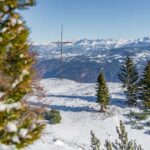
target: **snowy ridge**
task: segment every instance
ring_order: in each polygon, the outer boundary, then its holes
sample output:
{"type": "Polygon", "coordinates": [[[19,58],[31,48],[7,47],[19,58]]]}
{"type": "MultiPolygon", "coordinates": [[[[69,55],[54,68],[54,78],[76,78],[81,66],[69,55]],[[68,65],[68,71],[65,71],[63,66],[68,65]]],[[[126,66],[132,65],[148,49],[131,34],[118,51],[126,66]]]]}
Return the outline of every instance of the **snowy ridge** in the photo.
{"type": "MultiPolygon", "coordinates": [[[[141,38],[128,40],[119,39],[121,40],[105,39],[107,40],[101,39],[92,40],[88,39],[84,39],[73,41],[73,43],[65,44],[64,49],[68,49],[68,53],[69,53],[69,49],[74,47],[75,48],[82,48],[82,49],[87,51],[91,50],[102,49],[109,49],[129,47],[137,47],[146,46],[150,46],[150,37],[145,37],[141,38]]],[[[48,43],[44,43],[44,44],[37,43],[33,43],[33,48],[34,46],[39,49],[36,50],[40,53],[43,53],[49,51],[49,52],[53,52],[57,51],[60,47],[60,45],[52,42],[48,43]]],[[[83,51],[79,52],[82,53],[82,52],[83,51]]],[[[72,51],[71,53],[73,53],[72,51]]],[[[75,51],[74,52],[75,54],[75,51]]]]}
{"type": "MultiPolygon", "coordinates": [[[[134,108],[128,108],[124,106],[125,97],[122,91],[121,84],[115,83],[108,83],[111,99],[111,104],[109,108],[109,112],[105,114],[99,113],[100,106],[96,102],[95,94],[95,90],[96,84],[94,83],[79,83],[72,81],[64,79],[65,80],[53,79],[45,79],[41,82],[46,92],[46,97],[41,101],[37,101],[35,97],[32,97],[30,100],[31,104],[35,106],[39,105],[46,104],[47,108],[51,108],[59,110],[61,114],[62,118],[61,123],[57,125],[53,125],[47,124],[46,128],[42,136],[42,139],[38,141],[28,149],[33,150],[41,150],[45,149],[56,150],[90,150],[90,131],[93,130],[99,139],[100,137],[102,146],[106,139],[113,141],[117,138],[116,129],[115,127],[119,125],[119,121],[121,120],[124,122],[129,121],[125,114],[129,113],[131,109],[132,110],[137,110],[134,108]]],[[[149,141],[150,135],[145,133],[150,129],[147,127],[143,130],[132,129],[130,125],[125,125],[129,135],[129,139],[136,139],[138,144],[141,144],[144,150],[150,150],[150,145],[146,143],[149,141]]]]}

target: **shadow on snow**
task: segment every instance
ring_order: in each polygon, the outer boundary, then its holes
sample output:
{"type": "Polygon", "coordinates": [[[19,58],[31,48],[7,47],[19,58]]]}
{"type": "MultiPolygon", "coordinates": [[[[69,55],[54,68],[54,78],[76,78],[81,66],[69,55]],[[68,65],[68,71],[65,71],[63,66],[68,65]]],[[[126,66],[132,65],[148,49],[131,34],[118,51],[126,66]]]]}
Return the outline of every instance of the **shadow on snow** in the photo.
{"type": "Polygon", "coordinates": [[[76,107],[70,106],[56,105],[44,104],[41,102],[30,102],[31,105],[35,106],[39,106],[39,107],[43,106],[47,108],[54,109],[61,111],[69,112],[67,111],[74,112],[99,112],[93,108],[87,106],[79,107],[74,106],[76,107]]]}
{"type": "MultiPolygon", "coordinates": [[[[82,107],[76,106],[70,106],[58,105],[44,104],[41,102],[30,102],[31,105],[36,106],[43,106],[47,108],[54,109],[67,112],[67,111],[76,112],[97,112],[99,111],[91,107],[87,106],[80,106],[82,107]]],[[[52,97],[59,98],[65,98],[70,100],[75,99],[73,100],[78,99],[89,102],[96,102],[96,97],[94,96],[77,96],[69,95],[71,96],[67,95],[49,95],[46,97],[49,97],[54,98],[52,97]]],[[[125,108],[126,106],[124,98],[112,98],[110,102],[110,105],[113,105],[118,107],[125,108]]],[[[121,93],[112,93],[118,95],[121,93]]]]}

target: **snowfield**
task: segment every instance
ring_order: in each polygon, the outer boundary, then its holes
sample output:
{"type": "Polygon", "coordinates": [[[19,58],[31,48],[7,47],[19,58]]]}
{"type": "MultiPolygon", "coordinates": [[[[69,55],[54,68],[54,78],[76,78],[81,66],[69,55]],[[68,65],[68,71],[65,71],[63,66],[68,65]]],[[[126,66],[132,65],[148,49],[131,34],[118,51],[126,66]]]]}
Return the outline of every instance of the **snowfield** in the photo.
{"type": "MultiPolygon", "coordinates": [[[[38,106],[43,105],[50,109],[52,108],[61,111],[62,120],[60,124],[56,125],[51,125],[47,123],[44,131],[40,140],[35,143],[26,149],[29,150],[90,150],[90,131],[93,130],[98,138],[101,140],[102,146],[106,139],[113,141],[117,138],[116,130],[116,126],[118,126],[121,119],[124,122],[128,121],[128,119],[125,115],[131,110],[136,108],[128,108],[124,105],[125,97],[122,91],[121,84],[117,83],[108,83],[111,99],[111,104],[109,108],[109,112],[105,114],[99,112],[100,108],[96,102],[95,93],[96,84],[90,83],[77,83],[73,81],[64,79],[43,79],[41,82],[46,92],[46,97],[42,100],[38,101],[35,97],[30,98],[31,105],[38,106]]],[[[150,150],[150,144],[148,143],[150,140],[150,134],[146,134],[150,129],[144,127],[144,130],[140,130],[132,129],[130,125],[125,124],[127,132],[128,130],[129,139],[136,139],[137,144],[141,144],[144,150],[150,150]]]]}

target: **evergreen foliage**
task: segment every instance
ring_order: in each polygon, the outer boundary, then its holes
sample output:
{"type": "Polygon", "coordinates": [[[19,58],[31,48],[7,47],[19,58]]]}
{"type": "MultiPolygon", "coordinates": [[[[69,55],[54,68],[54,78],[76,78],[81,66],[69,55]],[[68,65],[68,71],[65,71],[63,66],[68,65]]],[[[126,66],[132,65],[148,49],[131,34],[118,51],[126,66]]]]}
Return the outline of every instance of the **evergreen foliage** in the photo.
{"type": "Polygon", "coordinates": [[[24,101],[24,97],[27,93],[31,91],[32,76],[33,74],[31,67],[33,62],[33,58],[29,53],[29,47],[28,42],[29,30],[26,26],[18,11],[17,10],[27,9],[29,6],[33,6],[35,4],[34,0],[1,0],[0,3],[0,75],[1,81],[5,81],[5,88],[4,93],[0,99],[0,146],[1,150],[6,149],[20,149],[32,143],[37,139],[38,139],[42,130],[44,125],[39,122],[36,115],[29,111],[28,107],[24,101]]]}
{"type": "Polygon", "coordinates": [[[142,150],[141,146],[139,146],[141,145],[137,146],[136,142],[131,140],[129,142],[128,137],[128,135],[125,129],[125,127],[122,122],[123,121],[120,121],[120,125],[119,129],[117,126],[116,128],[119,139],[119,142],[117,139],[115,143],[112,143],[112,147],[117,150],[142,150]]]}
{"type": "MultiPolygon", "coordinates": [[[[118,136],[119,140],[119,142],[117,138],[116,141],[112,143],[108,140],[105,141],[105,145],[104,145],[106,149],[107,150],[143,150],[140,145],[137,145],[135,141],[130,140],[129,142],[128,137],[128,135],[125,129],[125,127],[122,122],[121,120],[120,123],[119,129],[117,126],[116,129],[118,136]]],[[[92,135],[92,136],[91,141],[91,143],[95,143],[91,145],[98,146],[99,146],[98,149],[99,148],[98,150],[100,150],[100,147],[100,145],[99,145],[95,142],[92,141],[93,139],[97,139],[95,140],[93,141],[98,141],[100,143],[98,139],[95,137],[94,133],[90,135],[92,135]],[[94,135],[94,138],[93,137],[94,135]]],[[[91,149],[94,150],[96,149],[91,149]]]]}
{"type": "Polygon", "coordinates": [[[140,98],[143,102],[143,103],[146,108],[150,108],[150,61],[149,61],[144,71],[142,78],[140,82],[140,89],[139,87],[140,91],[140,98]]]}
{"type": "Polygon", "coordinates": [[[104,77],[103,73],[100,73],[97,80],[98,80],[97,89],[97,96],[96,94],[97,98],[97,104],[98,102],[101,106],[101,110],[99,111],[104,112],[107,107],[107,106],[109,103],[109,93],[107,85],[104,77]]]}
{"type": "Polygon", "coordinates": [[[44,114],[45,119],[47,120],[52,124],[59,124],[61,120],[61,116],[59,111],[55,110],[47,110],[44,114]]]}
{"type": "Polygon", "coordinates": [[[144,120],[148,119],[149,114],[146,112],[138,112],[130,111],[130,112],[129,116],[137,120],[144,120]]]}
{"type": "Polygon", "coordinates": [[[106,150],[112,150],[112,145],[110,141],[106,140],[105,143],[106,150]]]}
{"type": "Polygon", "coordinates": [[[91,146],[92,150],[100,150],[100,143],[99,139],[97,139],[93,131],[91,131],[91,146]]]}
{"type": "Polygon", "coordinates": [[[123,88],[127,89],[125,91],[125,92],[127,99],[128,106],[129,105],[136,105],[138,97],[138,82],[139,76],[138,78],[138,73],[132,59],[128,56],[127,56],[124,63],[121,68],[121,72],[118,76],[119,80],[123,83],[123,88]]]}

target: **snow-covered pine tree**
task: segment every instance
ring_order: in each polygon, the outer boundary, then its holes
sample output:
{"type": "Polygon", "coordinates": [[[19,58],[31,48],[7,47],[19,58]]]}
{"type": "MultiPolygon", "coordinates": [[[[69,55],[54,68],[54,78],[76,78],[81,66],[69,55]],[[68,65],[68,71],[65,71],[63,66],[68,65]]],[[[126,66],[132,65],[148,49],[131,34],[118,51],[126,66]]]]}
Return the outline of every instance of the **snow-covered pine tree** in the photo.
{"type": "Polygon", "coordinates": [[[117,139],[115,143],[112,143],[112,147],[116,150],[142,150],[141,146],[136,144],[135,139],[134,141],[132,140],[129,141],[128,138],[128,134],[125,129],[125,127],[122,121],[120,121],[120,124],[119,129],[117,126],[116,129],[118,135],[119,141],[117,139]]]}
{"type": "Polygon", "coordinates": [[[127,101],[128,105],[136,105],[138,96],[138,78],[139,80],[137,69],[136,71],[136,66],[134,64],[132,59],[128,56],[127,56],[124,63],[121,68],[121,72],[118,75],[119,80],[123,83],[123,88],[125,88],[125,95],[126,93],[127,101]]]}
{"type": "Polygon", "coordinates": [[[94,132],[92,130],[91,133],[91,149],[94,150],[100,150],[100,143],[99,139],[96,138],[98,137],[96,137],[94,132]]]}
{"type": "MultiPolygon", "coordinates": [[[[114,140],[116,141],[111,143],[108,139],[105,141],[105,145],[104,146],[106,150],[144,150],[141,147],[141,145],[137,145],[135,141],[131,140],[129,142],[128,137],[128,133],[126,132],[124,124],[123,125],[122,121],[120,121],[120,126],[115,128],[117,129],[116,130],[118,135],[119,141],[118,139],[114,140]]],[[[100,148],[100,146],[101,145],[96,143],[100,143],[99,139],[96,139],[98,138],[94,136],[96,135],[92,132],[91,137],[92,135],[91,142],[91,146],[92,144],[93,148],[95,148],[99,147],[99,149],[97,150],[101,149],[100,148]]],[[[94,150],[96,149],[91,149],[94,150]]]]}
{"type": "Polygon", "coordinates": [[[150,108],[150,61],[149,60],[147,66],[146,66],[141,80],[140,81],[140,89],[139,87],[140,91],[140,99],[142,100],[145,107],[150,108]]]}
{"type": "Polygon", "coordinates": [[[33,58],[29,53],[29,49],[28,40],[29,30],[26,26],[20,15],[18,10],[22,10],[34,5],[36,3],[32,0],[1,0],[0,3],[0,76],[1,80],[7,81],[7,87],[4,92],[0,99],[0,150],[7,149],[14,150],[22,148],[28,145],[38,139],[44,126],[37,120],[36,116],[33,117],[34,114],[28,112],[28,107],[25,103],[23,99],[26,94],[31,90],[32,72],[31,67],[33,62],[33,58]]]}
{"type": "Polygon", "coordinates": [[[107,141],[106,139],[104,147],[105,145],[106,149],[107,150],[114,150],[112,148],[112,144],[108,139],[107,141]]]}
{"type": "Polygon", "coordinates": [[[101,112],[105,112],[108,104],[109,104],[109,98],[110,100],[109,96],[109,92],[105,79],[104,74],[101,72],[98,77],[97,82],[98,80],[97,87],[97,96],[96,94],[97,98],[97,104],[98,102],[101,106],[100,112],[101,110],[101,112]]]}

